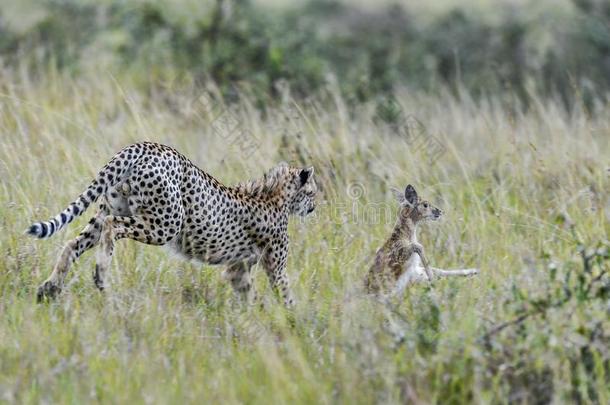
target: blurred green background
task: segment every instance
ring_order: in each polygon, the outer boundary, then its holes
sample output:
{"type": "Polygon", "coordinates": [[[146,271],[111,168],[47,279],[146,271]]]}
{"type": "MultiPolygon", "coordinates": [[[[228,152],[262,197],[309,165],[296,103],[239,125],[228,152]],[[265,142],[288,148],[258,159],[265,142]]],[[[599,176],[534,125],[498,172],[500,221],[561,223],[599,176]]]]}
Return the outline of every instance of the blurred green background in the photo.
{"type": "Polygon", "coordinates": [[[211,79],[220,85],[225,95],[246,91],[260,98],[277,95],[287,83],[294,96],[308,97],[329,84],[339,86],[345,99],[359,102],[392,92],[399,86],[428,92],[447,87],[456,92],[466,90],[477,96],[501,92],[515,97],[526,106],[534,93],[560,98],[569,109],[576,100],[583,100],[590,109],[596,98],[605,96],[610,88],[610,2],[606,0],[437,1],[433,2],[358,0],[354,1],[316,0],[301,1],[251,0],[98,1],[90,0],[12,1],[2,0],[0,11],[0,62],[5,65],[34,69],[51,66],[74,73],[94,67],[114,72],[137,72],[145,82],[170,78],[186,73],[198,81],[211,79]]]}

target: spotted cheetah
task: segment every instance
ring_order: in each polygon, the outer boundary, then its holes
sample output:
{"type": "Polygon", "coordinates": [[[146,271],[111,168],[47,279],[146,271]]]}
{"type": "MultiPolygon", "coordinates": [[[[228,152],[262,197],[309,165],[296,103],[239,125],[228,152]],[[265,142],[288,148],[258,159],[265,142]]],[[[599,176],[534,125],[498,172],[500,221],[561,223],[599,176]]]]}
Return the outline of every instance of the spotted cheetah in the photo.
{"type": "Polygon", "coordinates": [[[400,293],[410,284],[427,280],[432,281],[433,277],[467,276],[478,274],[478,269],[446,270],[430,267],[422,246],[417,239],[417,226],[426,220],[437,221],[443,214],[441,210],[425,200],[421,199],[413,186],[409,184],[404,191],[393,190],[400,205],[399,217],[391,235],[382,247],[377,251],[375,260],[369,271],[365,280],[365,287],[370,292],[377,293],[389,287],[393,287],[393,294],[400,293]]]}
{"type": "Polygon", "coordinates": [[[85,191],[61,213],[48,221],[34,223],[27,232],[37,238],[48,238],[85,212],[88,207],[99,199],[99,209],[79,235],[64,247],[49,278],[38,288],[37,299],[54,298],[61,290],[70,265],[86,251],[99,244],[93,278],[96,286],[102,291],[106,286],[106,273],[110,265],[115,242],[120,239],[127,238],[151,245],[167,245],[188,258],[215,265],[227,265],[226,274],[234,289],[241,295],[247,295],[251,291],[250,268],[259,261],[265,269],[272,286],[278,290],[285,305],[291,307],[294,303],[285,269],[289,242],[287,228],[289,215],[306,216],[314,210],[317,191],[313,167],[297,168],[282,163],[270,170],[263,178],[228,187],[200,169],[182,154],[167,145],[145,142],[131,145],[120,151],[101,170],[85,191]]]}

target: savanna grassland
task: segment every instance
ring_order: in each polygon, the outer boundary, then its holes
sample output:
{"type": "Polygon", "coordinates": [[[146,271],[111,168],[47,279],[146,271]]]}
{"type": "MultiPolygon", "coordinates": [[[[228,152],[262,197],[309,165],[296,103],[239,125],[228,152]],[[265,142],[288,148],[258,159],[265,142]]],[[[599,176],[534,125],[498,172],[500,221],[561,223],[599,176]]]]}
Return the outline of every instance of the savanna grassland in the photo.
{"type": "MultiPolygon", "coordinates": [[[[366,31],[362,49],[341,41],[308,40],[309,24],[281,37],[282,24],[267,26],[239,8],[219,26],[204,18],[190,29],[155,1],[124,12],[111,1],[105,15],[89,3],[65,1],[30,31],[15,26],[15,10],[1,9],[14,23],[0,29],[0,253],[0,403],[610,403],[610,106],[606,92],[603,25],[581,24],[598,36],[568,36],[576,53],[560,53],[582,76],[569,76],[551,54],[546,70],[512,58],[529,54],[507,38],[540,39],[516,17],[505,24],[479,26],[476,14],[453,15],[427,31],[417,26],[395,42],[385,41],[387,32],[366,31]],[[298,304],[292,311],[285,310],[269,286],[263,268],[255,267],[255,283],[262,306],[240,303],[219,268],[182,260],[167,250],[124,240],[117,243],[108,290],[101,294],[92,283],[95,254],[89,251],[72,267],[62,294],[55,302],[35,303],[36,288],[48,275],[63,244],[79,232],[94,212],[93,208],[49,240],[34,240],[23,233],[33,221],[53,217],[83,191],[99,169],[123,146],[145,140],[170,144],[226,185],[258,177],[281,160],[314,167],[321,194],[313,215],[291,221],[288,271],[298,304]],[[410,288],[402,298],[379,299],[363,293],[363,279],[374,256],[393,226],[397,208],[390,188],[410,184],[445,213],[441,222],[424,224],[417,235],[434,267],[481,269],[477,277],[442,280],[410,288]],[[490,64],[489,71],[476,71],[490,53],[454,66],[442,64],[470,53],[452,53],[451,38],[478,49],[487,37],[503,64],[490,64]],[[412,87],[393,72],[418,74],[431,88],[412,87]],[[257,35],[283,39],[261,52],[257,35]],[[383,45],[415,44],[402,56],[383,45]],[[335,64],[337,75],[323,75],[326,64],[335,64]],[[339,49],[337,62],[319,55],[339,49]],[[431,31],[440,33],[432,43],[423,42],[431,31]],[[366,70],[370,80],[364,86],[359,79],[366,70]],[[593,59],[576,57],[581,50],[593,59]]],[[[336,2],[311,2],[311,17],[330,15],[336,2]]],[[[578,0],[587,19],[603,15],[578,0]]],[[[330,23],[347,27],[366,13],[330,23]]],[[[44,14],[26,13],[33,20],[44,14]]]]}
{"type": "Polygon", "coordinates": [[[19,76],[3,75],[1,87],[1,247],[4,257],[0,265],[0,387],[3,401],[14,402],[261,402],[463,402],[537,401],[552,398],[558,401],[608,402],[608,327],[607,274],[592,286],[591,298],[578,295],[580,277],[586,283],[609,269],[602,259],[586,274],[578,247],[607,249],[609,202],[608,197],[609,113],[603,104],[595,119],[578,110],[567,113],[553,102],[538,103],[526,113],[509,113],[489,99],[476,103],[466,98],[399,95],[397,101],[443,143],[446,152],[430,164],[424,152],[374,120],[376,111],[364,105],[352,115],[331,90],[323,104],[285,101],[262,117],[245,99],[229,111],[260,145],[247,159],[242,144],[222,132],[196,96],[184,88],[146,92],[132,91],[129,79],[48,77],[35,83],[19,76]],[[291,315],[285,312],[268,287],[264,272],[256,270],[256,284],[265,305],[249,307],[235,301],[230,285],[220,278],[220,269],[180,260],[162,249],[122,240],[113,261],[111,290],[101,295],[91,282],[95,255],[88,253],[73,267],[64,293],[56,303],[36,305],[35,288],[48,274],[62,244],[87,222],[87,214],[49,241],[32,240],[22,233],[32,221],[54,215],[82,191],[99,168],[121,147],[141,139],[172,144],[223,182],[230,183],[261,175],[274,161],[306,159],[315,165],[323,193],[315,216],[291,223],[291,245],[288,270],[299,302],[291,315]],[[390,186],[402,187],[411,182],[447,213],[442,223],[425,225],[419,236],[434,264],[444,268],[478,266],[482,272],[477,278],[449,280],[411,289],[403,299],[385,303],[362,294],[362,280],[373,254],[393,225],[390,186]],[[546,304],[542,313],[481,340],[493,327],[546,304]],[[565,289],[575,291],[565,305],[553,306],[565,289]]]}

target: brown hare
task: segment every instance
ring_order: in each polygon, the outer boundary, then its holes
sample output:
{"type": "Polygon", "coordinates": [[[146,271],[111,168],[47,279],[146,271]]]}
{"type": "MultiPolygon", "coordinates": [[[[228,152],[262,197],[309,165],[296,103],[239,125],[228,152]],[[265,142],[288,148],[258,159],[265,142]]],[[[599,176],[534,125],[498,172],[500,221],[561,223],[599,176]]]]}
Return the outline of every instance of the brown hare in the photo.
{"type": "Polygon", "coordinates": [[[400,293],[410,284],[425,281],[431,281],[435,277],[466,276],[478,274],[478,269],[446,270],[430,267],[422,245],[417,242],[417,225],[426,220],[436,221],[442,216],[442,211],[427,201],[420,199],[416,191],[412,185],[408,185],[403,192],[394,190],[400,206],[399,218],[390,236],[381,248],[376,253],[375,260],[368,273],[365,282],[365,287],[369,292],[376,293],[391,290],[395,293],[400,293]]]}

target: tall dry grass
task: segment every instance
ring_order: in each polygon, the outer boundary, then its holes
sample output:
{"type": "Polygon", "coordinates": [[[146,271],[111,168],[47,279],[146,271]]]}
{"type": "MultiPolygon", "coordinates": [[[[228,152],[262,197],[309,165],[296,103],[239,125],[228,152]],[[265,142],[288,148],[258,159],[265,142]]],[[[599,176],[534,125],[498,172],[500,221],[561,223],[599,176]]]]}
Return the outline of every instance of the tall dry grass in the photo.
{"type": "Polygon", "coordinates": [[[554,311],[497,335],[490,348],[478,340],[490,327],[513,317],[518,300],[515,287],[533,296],[549,288],[547,262],[570,263],[578,258],[576,237],[587,246],[609,237],[610,108],[601,102],[594,117],[578,109],[566,113],[558,102],[539,99],[524,113],[496,97],[476,101],[464,96],[414,94],[405,91],[396,98],[405,116],[414,117],[446,148],[443,156],[431,163],[403,137],[377,120],[374,104],[349,108],[332,88],[309,102],[296,102],[287,95],[262,113],[244,96],[237,105],[227,106],[213,99],[214,88],[208,90],[209,110],[202,103],[202,91],[176,82],[144,89],[131,78],[100,74],[74,79],[52,72],[33,79],[27,74],[3,72],[0,78],[0,248],[4,256],[0,269],[0,399],[9,403],[52,402],[176,403],[181,402],[266,403],[537,402],[544,399],[608,403],[608,346],[593,346],[591,366],[578,356],[585,344],[578,329],[598,321],[606,332],[610,326],[607,306],[601,300],[554,311]],[[292,223],[288,270],[298,301],[294,314],[286,314],[272,294],[262,271],[256,269],[256,284],[265,306],[245,307],[238,302],[217,268],[181,261],[162,249],[126,241],[119,244],[114,258],[110,291],[102,295],[92,285],[93,254],[84,255],[71,270],[65,292],[55,304],[35,305],[34,290],[50,271],[60,247],[86,223],[92,210],[49,241],[29,239],[22,233],[32,221],[53,216],[81,192],[99,168],[121,147],[143,139],[171,144],[224,183],[232,183],[259,175],[279,160],[314,164],[324,195],[314,216],[292,223]],[[394,224],[390,186],[403,187],[409,182],[446,212],[443,223],[426,225],[419,234],[432,262],[440,267],[480,267],[478,278],[440,281],[432,287],[414,287],[401,302],[384,303],[363,295],[360,285],[372,255],[394,224]],[[213,120],[214,114],[227,111],[259,146],[252,155],[213,120]],[[566,226],[566,217],[574,223],[574,234],[566,226]]]}

